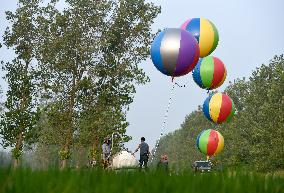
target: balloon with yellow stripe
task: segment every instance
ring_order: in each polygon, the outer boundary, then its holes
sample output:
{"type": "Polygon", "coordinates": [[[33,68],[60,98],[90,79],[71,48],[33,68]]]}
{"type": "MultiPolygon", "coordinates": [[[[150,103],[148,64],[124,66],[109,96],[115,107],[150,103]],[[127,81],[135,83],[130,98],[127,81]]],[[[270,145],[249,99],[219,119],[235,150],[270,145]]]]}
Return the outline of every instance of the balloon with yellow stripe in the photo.
{"type": "Polygon", "coordinates": [[[211,54],[216,48],[218,44],[219,39],[219,35],[217,29],[213,23],[207,19],[201,18],[193,18],[188,20],[182,24],[181,29],[187,30],[188,31],[195,37],[199,44],[200,52],[200,57],[202,58],[211,54]]]}
{"type": "Polygon", "coordinates": [[[224,139],[220,132],[219,132],[215,130],[209,129],[203,131],[197,136],[196,143],[197,147],[199,150],[199,151],[208,156],[216,155],[220,153],[223,149],[224,145],[224,139]]]}
{"type": "Polygon", "coordinates": [[[230,121],[233,116],[235,112],[235,108],[234,104],[232,100],[228,95],[221,93],[218,93],[211,95],[204,101],[203,108],[203,112],[206,117],[211,121],[219,124],[223,122],[227,122],[230,121]]]}

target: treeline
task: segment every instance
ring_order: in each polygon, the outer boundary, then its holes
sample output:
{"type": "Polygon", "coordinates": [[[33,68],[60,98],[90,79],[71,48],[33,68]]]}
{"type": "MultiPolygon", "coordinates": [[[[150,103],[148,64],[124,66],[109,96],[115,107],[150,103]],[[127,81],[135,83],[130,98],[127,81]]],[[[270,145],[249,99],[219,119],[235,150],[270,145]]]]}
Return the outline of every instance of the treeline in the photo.
{"type": "Polygon", "coordinates": [[[203,114],[201,107],[187,116],[184,122],[178,130],[165,136],[160,142],[157,152],[157,156],[166,153],[169,157],[171,167],[178,170],[179,169],[189,168],[193,162],[200,159],[204,160],[207,158],[199,152],[196,147],[196,137],[203,129],[217,129],[224,136],[225,142],[225,146],[223,151],[212,160],[220,167],[228,167],[233,166],[250,168],[251,170],[266,171],[284,170],[284,60],[283,55],[280,56],[275,56],[268,65],[262,65],[254,71],[247,81],[245,78],[235,80],[224,90],[234,101],[236,109],[236,113],[233,119],[228,123],[224,123],[217,126],[208,121],[203,114]]]}
{"type": "Polygon", "coordinates": [[[10,61],[1,61],[2,67],[6,73],[4,78],[8,85],[8,89],[1,113],[0,129],[1,143],[3,147],[12,147],[13,167],[18,166],[24,151],[31,152],[38,164],[42,164],[46,167],[59,162],[62,168],[66,167],[70,159],[77,161],[96,158],[100,155],[100,149],[103,138],[115,132],[123,136],[123,139],[115,139],[114,147],[121,148],[121,143],[131,139],[125,134],[128,123],[126,119],[126,114],[135,92],[135,85],[144,84],[150,80],[137,64],[149,57],[149,47],[154,35],[151,31],[151,26],[160,11],[160,7],[142,0],[106,0],[102,1],[84,0],[65,0],[66,6],[63,11],[58,9],[58,0],[43,1],[39,0],[19,0],[17,8],[15,12],[6,11],[6,17],[10,24],[3,35],[4,47],[14,50],[15,58],[10,61]]]}

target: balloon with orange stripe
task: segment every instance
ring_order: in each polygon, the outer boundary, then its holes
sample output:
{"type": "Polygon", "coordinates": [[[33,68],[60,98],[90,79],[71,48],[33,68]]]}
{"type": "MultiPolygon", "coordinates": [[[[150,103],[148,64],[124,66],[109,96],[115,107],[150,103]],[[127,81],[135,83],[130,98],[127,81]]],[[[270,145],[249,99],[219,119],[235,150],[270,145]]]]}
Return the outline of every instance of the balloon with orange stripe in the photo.
{"type": "Polygon", "coordinates": [[[221,60],[219,58],[211,56],[206,56],[208,57],[201,58],[198,63],[195,67],[192,74],[194,80],[199,86],[199,87],[210,90],[220,87],[222,85],[226,78],[227,72],[225,66],[221,60]]]}
{"type": "Polygon", "coordinates": [[[207,19],[201,18],[193,18],[188,20],[182,24],[181,29],[187,30],[188,31],[195,37],[199,44],[200,52],[200,57],[202,58],[211,54],[216,48],[218,44],[219,38],[218,32],[217,29],[213,23],[207,19]]]}
{"type": "Polygon", "coordinates": [[[208,156],[216,155],[221,152],[224,146],[224,139],[220,132],[219,132],[215,130],[209,129],[201,132],[197,137],[196,144],[198,149],[204,154],[208,156]]]}
{"type": "Polygon", "coordinates": [[[206,117],[211,121],[217,123],[228,122],[233,116],[235,112],[235,107],[233,102],[229,96],[225,94],[221,93],[218,93],[211,95],[204,101],[203,108],[203,112],[206,117]]]}

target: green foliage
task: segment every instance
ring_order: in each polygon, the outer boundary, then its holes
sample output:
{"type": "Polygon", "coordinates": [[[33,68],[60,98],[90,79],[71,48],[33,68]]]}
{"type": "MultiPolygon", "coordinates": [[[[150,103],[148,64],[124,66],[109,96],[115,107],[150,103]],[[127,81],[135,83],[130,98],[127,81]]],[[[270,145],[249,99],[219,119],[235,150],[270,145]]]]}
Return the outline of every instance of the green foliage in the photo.
{"type": "MultiPolygon", "coordinates": [[[[150,27],[159,12],[159,8],[151,3],[147,3],[143,0],[135,1],[100,1],[95,3],[90,0],[83,1],[73,0],[68,0],[66,9],[62,12],[57,10],[54,3],[50,3],[47,7],[41,9],[41,15],[37,18],[39,39],[37,53],[37,58],[39,62],[40,82],[43,88],[42,97],[47,104],[45,108],[45,120],[47,124],[42,125],[41,129],[53,134],[46,137],[42,134],[42,139],[52,138],[44,142],[56,144],[63,150],[89,146],[98,148],[104,137],[118,131],[123,137],[122,141],[127,141],[131,138],[125,135],[127,124],[126,113],[135,93],[135,84],[144,84],[149,80],[138,64],[149,56],[149,46],[153,36],[150,27]]],[[[115,146],[120,146],[116,141],[115,146]]]]}
{"type": "Polygon", "coordinates": [[[5,16],[11,25],[7,27],[3,36],[4,45],[14,50],[16,56],[11,62],[1,62],[3,70],[6,71],[5,79],[8,84],[7,98],[4,104],[4,112],[1,116],[0,127],[0,134],[3,136],[2,141],[2,145],[6,147],[10,146],[14,148],[13,153],[14,158],[18,159],[24,146],[32,144],[36,139],[36,134],[34,131],[34,127],[38,117],[36,102],[36,94],[35,82],[36,82],[33,59],[34,57],[36,37],[36,32],[34,24],[32,21],[37,11],[37,3],[39,2],[34,0],[29,2],[25,1],[20,1],[17,9],[14,13],[7,11],[5,16]]]}
{"type": "MultiPolygon", "coordinates": [[[[67,6],[63,11],[59,11],[56,5],[58,0],[45,1],[43,5],[41,0],[20,0],[16,12],[7,11],[6,16],[11,25],[7,28],[3,37],[5,46],[13,49],[17,56],[12,62],[2,62],[3,68],[7,71],[6,80],[9,86],[5,108],[5,112],[2,117],[0,134],[4,136],[3,146],[12,146],[22,152],[24,145],[30,145],[37,142],[38,153],[43,153],[44,149],[53,152],[49,147],[56,146],[63,161],[71,157],[70,153],[79,149],[100,149],[100,144],[105,136],[110,135],[115,132],[123,136],[120,140],[115,140],[114,146],[119,149],[122,143],[131,139],[125,134],[128,123],[126,119],[126,114],[134,96],[136,84],[144,84],[150,80],[138,65],[142,61],[147,59],[149,55],[149,47],[154,35],[151,31],[151,25],[160,11],[160,7],[142,0],[135,1],[127,0],[108,0],[95,2],[91,0],[66,0],[67,6]]],[[[101,151],[96,151],[98,155],[101,151]]]]}
{"type": "Polygon", "coordinates": [[[227,91],[230,96],[242,99],[243,108],[238,109],[238,113],[235,119],[230,124],[222,126],[222,127],[225,138],[228,144],[233,144],[231,148],[235,155],[227,157],[234,159],[234,163],[241,163],[253,166],[258,170],[267,171],[275,170],[284,168],[284,145],[282,141],[284,134],[283,126],[284,124],[284,105],[283,101],[284,91],[284,62],[283,55],[279,56],[275,56],[273,60],[271,60],[269,65],[263,65],[255,70],[247,82],[243,81],[236,81],[233,85],[234,89],[239,91],[233,91],[229,86],[227,91]]]}
{"type": "Polygon", "coordinates": [[[15,147],[12,151],[12,157],[15,159],[19,159],[20,158],[22,154],[21,150],[20,150],[16,148],[15,147]]]}
{"type": "Polygon", "coordinates": [[[1,85],[0,86],[0,116],[3,112],[3,101],[2,103],[3,91],[1,85]]]}
{"type": "Polygon", "coordinates": [[[20,170],[10,171],[6,169],[1,169],[0,182],[0,192],[26,193],[35,192],[49,193],[53,192],[84,193],[90,192],[111,193],[130,193],[162,193],[193,193],[198,192],[203,193],[217,193],[215,192],[226,193],[228,192],[233,193],[273,193],[271,192],[279,193],[284,192],[283,178],[275,175],[262,175],[257,173],[239,172],[210,173],[198,174],[189,173],[171,174],[155,172],[146,173],[133,171],[127,172],[122,171],[118,172],[108,172],[97,170],[79,170],[75,171],[69,170],[62,171],[54,170],[48,170],[44,171],[40,170],[20,170]]]}
{"type": "Polygon", "coordinates": [[[97,155],[97,150],[95,149],[90,149],[89,152],[89,156],[93,158],[94,157],[97,155]]]}
{"type": "Polygon", "coordinates": [[[68,160],[71,156],[71,152],[69,151],[60,150],[59,153],[60,159],[63,160],[68,160]]]}
{"type": "MultiPolygon", "coordinates": [[[[225,149],[215,158],[215,162],[222,161],[223,166],[244,166],[253,170],[266,171],[284,170],[284,146],[283,142],[284,132],[284,78],[284,60],[283,55],[279,56],[275,56],[269,65],[263,65],[254,71],[248,81],[244,79],[237,79],[224,90],[233,100],[237,110],[235,115],[229,123],[224,123],[216,127],[224,137],[225,141],[225,149]]],[[[202,156],[195,147],[195,141],[198,133],[205,129],[211,129],[215,126],[209,122],[204,116],[200,109],[191,113],[185,120],[180,129],[168,135],[162,139],[158,151],[158,155],[168,153],[172,166],[177,165],[180,167],[189,167],[195,160],[199,160],[202,156]]]]}

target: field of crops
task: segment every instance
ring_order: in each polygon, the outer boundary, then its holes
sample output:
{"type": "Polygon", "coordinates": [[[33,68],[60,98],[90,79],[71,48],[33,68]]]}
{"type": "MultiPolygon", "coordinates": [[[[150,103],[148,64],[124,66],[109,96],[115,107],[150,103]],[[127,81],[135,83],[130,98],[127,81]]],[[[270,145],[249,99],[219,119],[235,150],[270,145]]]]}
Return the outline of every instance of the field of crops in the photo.
{"type": "Polygon", "coordinates": [[[60,171],[56,170],[38,171],[34,171],[26,169],[13,170],[5,169],[0,169],[0,192],[11,193],[85,193],[89,192],[100,193],[182,193],[190,192],[195,193],[279,193],[284,192],[284,178],[278,176],[258,174],[254,173],[236,172],[209,173],[197,174],[186,172],[179,174],[170,174],[158,172],[110,172],[94,170],[72,170],[60,171]]]}

